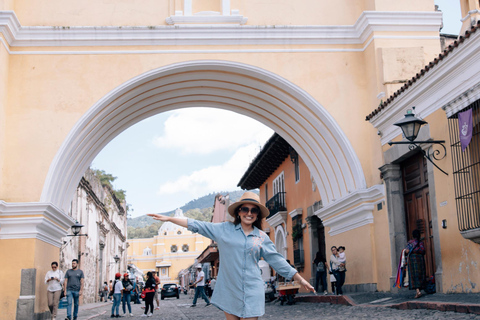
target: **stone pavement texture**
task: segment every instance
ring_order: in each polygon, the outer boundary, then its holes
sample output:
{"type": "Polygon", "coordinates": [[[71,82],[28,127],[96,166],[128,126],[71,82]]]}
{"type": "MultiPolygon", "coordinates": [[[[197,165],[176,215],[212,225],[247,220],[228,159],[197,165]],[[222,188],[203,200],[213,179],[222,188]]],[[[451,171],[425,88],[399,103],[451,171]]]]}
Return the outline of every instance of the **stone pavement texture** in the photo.
{"type": "MultiPolygon", "coordinates": [[[[468,307],[478,305],[480,294],[450,294],[446,295],[440,294],[429,295],[418,299],[411,299],[412,292],[396,294],[378,292],[374,293],[351,294],[342,297],[317,295],[298,295],[298,302],[294,305],[282,305],[272,302],[266,304],[266,313],[261,319],[289,320],[332,319],[421,319],[480,319],[480,308],[478,314],[468,313],[468,307]],[[416,309],[394,308],[406,303],[433,303],[434,301],[448,305],[456,304],[465,306],[464,310],[459,309],[460,312],[446,311],[439,311],[434,308],[422,308],[416,309]],[[317,299],[317,303],[304,301],[317,299]],[[327,303],[328,298],[333,303],[327,303]],[[318,303],[321,298],[323,303],[318,303]]],[[[187,296],[183,295],[178,299],[166,299],[160,302],[160,310],[155,310],[152,318],[140,317],[143,313],[141,306],[132,304],[132,312],[134,316],[124,318],[139,319],[185,320],[198,319],[225,319],[223,312],[213,306],[205,307],[204,303],[200,301],[194,309],[190,307],[192,299],[187,296]]],[[[80,309],[78,320],[97,319],[110,319],[111,309],[112,304],[109,302],[84,305],[80,309]]],[[[61,308],[57,320],[65,320],[66,310],[61,308]]]]}

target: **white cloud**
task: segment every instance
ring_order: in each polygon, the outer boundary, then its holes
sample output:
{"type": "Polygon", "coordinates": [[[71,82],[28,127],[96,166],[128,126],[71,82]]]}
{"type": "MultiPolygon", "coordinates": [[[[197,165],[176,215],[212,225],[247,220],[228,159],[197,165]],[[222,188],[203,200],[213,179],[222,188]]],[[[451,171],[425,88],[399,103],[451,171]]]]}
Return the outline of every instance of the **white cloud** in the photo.
{"type": "Polygon", "coordinates": [[[207,108],[187,108],[173,111],[171,116],[165,122],[165,130],[163,135],[154,139],[154,144],[159,147],[164,148],[178,149],[183,154],[209,154],[216,151],[225,150],[234,151],[241,147],[252,144],[261,145],[273,134],[274,131],[253,119],[233,112],[219,109],[207,108]]]}
{"type": "Polygon", "coordinates": [[[173,181],[166,182],[159,187],[158,194],[164,196],[178,194],[187,194],[191,195],[190,199],[200,197],[212,192],[234,190],[238,182],[245,172],[252,159],[258,154],[259,150],[258,145],[253,143],[249,145],[238,149],[230,159],[225,164],[218,166],[211,166],[194,172],[188,175],[184,175],[173,181]]]}

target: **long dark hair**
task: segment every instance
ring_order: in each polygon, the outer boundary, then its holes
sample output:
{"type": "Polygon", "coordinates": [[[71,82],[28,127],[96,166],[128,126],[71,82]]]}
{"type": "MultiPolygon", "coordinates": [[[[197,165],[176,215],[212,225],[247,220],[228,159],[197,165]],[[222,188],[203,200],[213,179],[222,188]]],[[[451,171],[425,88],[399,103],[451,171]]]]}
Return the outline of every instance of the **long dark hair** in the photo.
{"type": "MultiPolygon", "coordinates": [[[[262,228],[262,222],[263,218],[261,216],[261,212],[259,207],[257,206],[256,206],[259,210],[260,211],[257,216],[257,218],[252,225],[260,230],[264,230],[262,228]]],[[[237,225],[241,223],[241,219],[239,216],[239,212],[242,205],[239,205],[235,210],[235,217],[234,224],[237,225]]]]}

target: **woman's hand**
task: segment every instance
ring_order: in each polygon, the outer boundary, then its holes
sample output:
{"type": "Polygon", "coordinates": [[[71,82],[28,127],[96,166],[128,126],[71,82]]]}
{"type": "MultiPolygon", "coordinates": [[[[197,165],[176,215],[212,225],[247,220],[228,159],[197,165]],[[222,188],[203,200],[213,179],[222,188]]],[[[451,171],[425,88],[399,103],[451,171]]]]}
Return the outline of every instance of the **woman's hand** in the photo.
{"type": "Polygon", "coordinates": [[[301,279],[300,283],[304,288],[305,289],[310,292],[316,293],[315,290],[311,284],[306,280],[302,278],[302,281],[301,279]]]}
{"type": "Polygon", "coordinates": [[[147,214],[147,216],[149,216],[153,218],[155,220],[165,221],[169,221],[170,217],[165,215],[157,214],[147,214]]]}
{"type": "Polygon", "coordinates": [[[299,275],[298,271],[294,276],[293,279],[298,282],[308,291],[311,292],[316,293],[314,288],[313,287],[309,282],[299,275]]]}

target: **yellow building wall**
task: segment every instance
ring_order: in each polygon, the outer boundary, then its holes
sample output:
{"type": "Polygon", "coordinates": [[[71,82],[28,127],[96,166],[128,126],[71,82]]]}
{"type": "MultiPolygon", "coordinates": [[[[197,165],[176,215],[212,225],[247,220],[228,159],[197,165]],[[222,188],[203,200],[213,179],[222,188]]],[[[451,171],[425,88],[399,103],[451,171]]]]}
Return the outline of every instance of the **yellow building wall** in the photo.
{"type": "Polygon", "coordinates": [[[429,123],[430,136],[437,140],[446,140],[447,156],[442,160],[436,162],[437,165],[449,174],[448,177],[434,167],[434,185],[429,188],[435,187],[438,227],[440,234],[440,241],[442,261],[443,277],[443,290],[448,293],[463,292],[479,292],[480,276],[480,254],[479,245],[462,237],[459,230],[457,219],[457,214],[455,198],[455,191],[452,162],[452,155],[447,118],[445,112],[440,109],[424,119],[429,123]],[[448,227],[444,230],[440,225],[445,218],[448,227]],[[446,204],[441,206],[440,204],[446,202],[446,204]]]}
{"type": "MultiPolygon", "coordinates": [[[[54,0],[43,4],[33,0],[23,1],[4,1],[7,8],[14,10],[23,25],[56,26],[115,26],[119,25],[138,26],[158,26],[166,25],[165,18],[178,10],[184,10],[182,1],[163,0],[159,1],[150,0],[118,1],[114,3],[104,0],[99,1],[87,0],[82,2],[54,0]]],[[[400,1],[369,0],[365,1],[340,0],[332,1],[305,0],[300,3],[284,0],[275,1],[273,8],[271,1],[251,1],[231,0],[231,9],[238,9],[241,15],[248,18],[248,24],[253,25],[349,25],[353,24],[364,10],[391,11],[432,11],[434,7],[433,0],[423,1],[406,0],[400,1]]],[[[218,11],[220,1],[193,1],[193,13],[201,11],[218,11]]]]}
{"type": "Polygon", "coordinates": [[[35,312],[43,312],[48,310],[46,291],[47,287],[44,282],[44,277],[47,271],[51,270],[51,262],[58,261],[59,249],[42,241],[34,239],[10,239],[10,240],[0,240],[0,271],[0,281],[6,285],[9,289],[0,291],[0,309],[2,313],[1,319],[15,319],[16,315],[16,306],[17,300],[20,295],[21,281],[21,273],[22,269],[36,269],[35,297],[35,312]],[[21,268],[12,268],[12,266],[21,266],[21,268]]]}
{"type": "Polygon", "coordinates": [[[171,265],[168,269],[168,275],[172,281],[169,282],[176,282],[178,277],[178,272],[191,266],[195,260],[211,242],[211,240],[198,234],[194,234],[189,231],[182,231],[183,234],[178,235],[176,231],[169,231],[166,235],[162,234],[148,239],[129,239],[128,258],[128,263],[133,263],[146,274],[147,271],[159,271],[161,276],[161,268],[156,268],[156,262],[171,263],[171,265]],[[152,250],[152,256],[143,256],[143,250],[148,247],[152,250]],[[189,247],[189,252],[182,252],[182,247],[186,243],[189,247]],[[171,245],[177,245],[177,252],[171,252],[171,245]]]}

